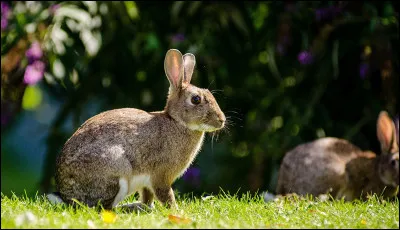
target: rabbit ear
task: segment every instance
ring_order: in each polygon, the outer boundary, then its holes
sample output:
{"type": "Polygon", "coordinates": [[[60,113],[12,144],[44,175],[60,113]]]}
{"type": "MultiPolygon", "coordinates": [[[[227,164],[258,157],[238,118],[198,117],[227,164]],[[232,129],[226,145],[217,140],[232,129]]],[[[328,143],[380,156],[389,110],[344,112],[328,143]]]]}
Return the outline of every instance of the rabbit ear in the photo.
{"type": "Polygon", "coordinates": [[[167,51],[164,62],[164,67],[166,75],[169,81],[171,86],[176,90],[180,89],[182,85],[183,75],[183,62],[182,55],[180,51],[176,49],[171,49],[167,51]]]}
{"type": "Polygon", "coordinates": [[[377,136],[381,144],[382,153],[392,152],[398,149],[395,133],[395,126],[392,120],[389,116],[387,112],[383,111],[381,111],[378,118],[377,125],[377,136]]]}
{"type": "Polygon", "coordinates": [[[182,80],[186,83],[190,83],[193,73],[196,62],[195,57],[194,55],[190,53],[186,53],[183,57],[184,67],[184,80],[182,80]]]}

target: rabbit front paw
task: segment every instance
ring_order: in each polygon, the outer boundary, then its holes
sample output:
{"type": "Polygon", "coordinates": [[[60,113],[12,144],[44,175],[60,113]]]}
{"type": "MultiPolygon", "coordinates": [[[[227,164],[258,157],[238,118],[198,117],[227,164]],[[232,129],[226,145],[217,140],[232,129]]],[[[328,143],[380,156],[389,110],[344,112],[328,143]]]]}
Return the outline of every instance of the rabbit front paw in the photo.
{"type": "Polygon", "coordinates": [[[168,187],[159,187],[154,189],[155,193],[156,196],[159,201],[168,208],[176,209],[177,211],[178,207],[176,203],[174,193],[171,187],[170,186],[168,187]]]}
{"type": "Polygon", "coordinates": [[[151,211],[154,207],[154,205],[147,205],[140,202],[134,202],[132,203],[119,205],[115,207],[121,209],[122,211],[129,212],[147,212],[151,211]]]}

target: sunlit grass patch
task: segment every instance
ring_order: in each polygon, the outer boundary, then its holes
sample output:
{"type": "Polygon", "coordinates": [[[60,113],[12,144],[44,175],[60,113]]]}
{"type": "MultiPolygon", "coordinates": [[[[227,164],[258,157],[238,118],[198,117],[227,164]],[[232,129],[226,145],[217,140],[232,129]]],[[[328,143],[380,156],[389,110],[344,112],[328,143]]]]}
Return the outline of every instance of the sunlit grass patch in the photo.
{"type": "MultiPolygon", "coordinates": [[[[397,198],[392,201],[382,200],[375,196],[364,202],[360,201],[346,202],[342,200],[333,201],[294,196],[276,199],[265,204],[261,196],[246,194],[241,196],[222,193],[213,196],[195,197],[187,195],[178,196],[177,201],[180,209],[175,211],[165,208],[156,203],[156,208],[150,212],[130,213],[117,209],[110,211],[79,206],[75,208],[64,205],[52,205],[42,196],[32,198],[12,196],[8,197],[2,194],[1,201],[1,228],[8,228],[395,228],[399,229],[399,203],[397,198]]],[[[135,197],[130,197],[122,203],[134,202],[135,197]]]]}

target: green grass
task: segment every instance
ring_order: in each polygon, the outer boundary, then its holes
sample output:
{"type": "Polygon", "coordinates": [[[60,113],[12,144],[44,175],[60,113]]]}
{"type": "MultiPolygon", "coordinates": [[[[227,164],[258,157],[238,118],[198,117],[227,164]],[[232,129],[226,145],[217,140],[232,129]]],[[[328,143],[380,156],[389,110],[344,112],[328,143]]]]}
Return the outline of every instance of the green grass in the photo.
{"type": "MultiPolygon", "coordinates": [[[[366,202],[356,201],[352,202],[336,201],[323,201],[318,199],[302,198],[295,196],[277,199],[265,204],[260,196],[244,195],[240,197],[233,195],[223,193],[208,199],[178,196],[177,201],[180,209],[176,211],[169,210],[156,203],[156,208],[148,213],[125,213],[120,210],[114,210],[117,216],[115,223],[105,223],[102,218],[101,213],[94,208],[80,207],[76,209],[62,205],[52,205],[43,197],[30,198],[13,196],[9,197],[2,194],[1,201],[1,228],[394,228],[399,229],[399,203],[397,198],[393,201],[386,201],[373,197],[366,202]],[[168,217],[170,214],[191,220],[190,224],[184,221],[180,223],[174,222],[168,217]]],[[[130,197],[123,203],[133,201],[135,197],[130,197]]]]}

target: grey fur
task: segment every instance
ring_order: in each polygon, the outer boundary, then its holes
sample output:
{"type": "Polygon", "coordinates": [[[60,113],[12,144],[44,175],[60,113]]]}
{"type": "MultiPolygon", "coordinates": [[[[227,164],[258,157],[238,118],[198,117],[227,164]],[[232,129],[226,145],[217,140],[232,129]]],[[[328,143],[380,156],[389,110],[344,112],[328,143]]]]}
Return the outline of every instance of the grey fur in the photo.
{"type": "Polygon", "coordinates": [[[182,55],[178,50],[172,49],[166,53],[164,66],[167,77],[170,82],[170,88],[165,109],[159,112],[147,112],[133,108],[122,108],[103,112],[87,120],[72,136],[65,144],[56,162],[56,185],[62,199],[69,204],[73,198],[90,206],[94,206],[99,202],[107,209],[112,208],[114,200],[120,189],[119,178],[128,178],[132,176],[145,174],[150,176],[150,186],[139,191],[143,203],[152,206],[153,197],[157,198],[161,203],[176,207],[176,203],[171,185],[176,179],[182,175],[195,158],[202,145],[204,133],[224,128],[225,116],[209,90],[199,88],[183,81],[183,72],[184,68],[182,55]],[[199,95],[203,101],[198,105],[191,104],[192,95],[199,95]]]}
{"type": "Polygon", "coordinates": [[[278,194],[296,193],[300,195],[310,194],[314,196],[329,193],[335,198],[345,198],[345,200],[364,199],[371,193],[376,193],[385,197],[390,197],[394,196],[398,193],[399,179],[399,151],[395,133],[395,127],[393,122],[385,111],[381,111],[377,123],[377,133],[382,149],[381,154],[377,156],[376,154],[370,151],[363,151],[356,146],[345,140],[331,137],[322,138],[311,142],[302,144],[287,152],[280,167],[276,192],[278,194]],[[391,143],[390,147],[387,143],[391,143]]]}

